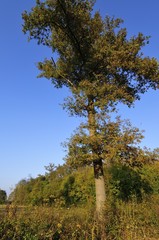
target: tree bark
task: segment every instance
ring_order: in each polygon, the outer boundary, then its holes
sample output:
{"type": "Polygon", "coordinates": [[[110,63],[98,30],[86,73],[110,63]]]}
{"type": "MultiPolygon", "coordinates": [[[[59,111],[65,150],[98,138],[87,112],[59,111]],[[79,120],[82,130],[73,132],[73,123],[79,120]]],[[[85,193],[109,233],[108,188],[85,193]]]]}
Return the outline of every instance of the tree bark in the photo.
{"type": "Polygon", "coordinates": [[[103,165],[102,160],[98,160],[93,162],[94,170],[95,183],[96,197],[96,210],[99,217],[103,215],[102,213],[104,208],[104,206],[106,199],[105,186],[103,170],[103,165]]]}
{"type": "MultiPolygon", "coordinates": [[[[96,200],[96,210],[98,217],[100,217],[104,214],[102,214],[104,206],[106,199],[105,184],[104,180],[103,167],[103,163],[99,156],[99,159],[97,159],[93,161],[94,173],[95,182],[96,200]]],[[[94,108],[93,99],[89,98],[89,109],[88,114],[89,132],[90,138],[95,138],[96,134],[96,113],[94,108]]],[[[94,154],[98,155],[97,152],[96,146],[92,147],[92,154],[94,154]]]]}

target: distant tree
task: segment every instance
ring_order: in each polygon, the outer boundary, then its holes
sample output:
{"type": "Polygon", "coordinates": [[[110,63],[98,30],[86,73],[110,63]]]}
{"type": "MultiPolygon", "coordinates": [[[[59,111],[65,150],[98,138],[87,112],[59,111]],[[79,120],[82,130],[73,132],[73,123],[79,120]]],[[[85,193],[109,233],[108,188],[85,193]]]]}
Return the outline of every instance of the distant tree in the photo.
{"type": "Polygon", "coordinates": [[[52,163],[48,163],[50,164],[47,166],[45,166],[45,170],[49,173],[51,173],[55,171],[56,170],[56,166],[52,163]]]}
{"type": "Polygon", "coordinates": [[[9,199],[11,199],[11,200],[16,202],[16,204],[22,205],[27,202],[28,193],[27,189],[28,183],[30,180],[23,179],[21,180],[17,183],[15,188],[11,194],[10,193],[9,199]]]}
{"type": "Polygon", "coordinates": [[[7,197],[6,191],[5,191],[1,189],[0,190],[0,204],[2,204],[6,203],[7,197]]]}
{"type": "MultiPolygon", "coordinates": [[[[38,67],[41,72],[40,76],[51,80],[53,84],[56,88],[66,87],[71,91],[72,95],[66,99],[65,106],[73,116],[74,115],[85,117],[87,121],[86,127],[89,133],[89,137],[86,142],[90,147],[89,161],[93,164],[95,170],[96,200],[96,208],[98,213],[102,212],[103,205],[106,199],[103,172],[103,159],[99,153],[100,144],[98,141],[98,123],[104,114],[108,111],[113,110],[117,102],[121,102],[131,106],[135,100],[140,99],[140,95],[146,92],[149,88],[156,89],[159,87],[159,66],[156,59],[142,56],[141,48],[147,44],[150,39],[141,33],[128,39],[126,29],[120,27],[122,20],[108,17],[108,16],[103,19],[99,12],[93,12],[94,0],[48,0],[44,1],[36,0],[36,6],[29,12],[24,12],[22,16],[24,22],[23,29],[24,33],[29,32],[29,39],[36,39],[38,43],[47,46],[55,55],[50,59],[46,59],[42,62],[39,62],[38,67]]],[[[83,163],[89,163],[84,158],[83,163]]],[[[80,143],[86,139],[81,139],[80,143]]]]}

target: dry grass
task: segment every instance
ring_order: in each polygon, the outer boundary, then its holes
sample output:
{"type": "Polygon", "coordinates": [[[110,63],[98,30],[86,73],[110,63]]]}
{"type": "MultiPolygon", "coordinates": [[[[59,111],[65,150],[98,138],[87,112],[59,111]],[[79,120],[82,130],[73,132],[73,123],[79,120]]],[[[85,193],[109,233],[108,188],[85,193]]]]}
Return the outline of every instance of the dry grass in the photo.
{"type": "MultiPolygon", "coordinates": [[[[28,240],[91,240],[99,239],[102,240],[100,232],[101,226],[98,225],[94,218],[94,210],[87,207],[73,207],[69,209],[64,208],[38,207],[27,207],[10,205],[8,211],[6,206],[0,206],[3,216],[0,220],[0,240],[6,240],[10,239],[15,240],[23,239],[28,240]]],[[[109,240],[159,240],[159,228],[158,230],[159,222],[158,211],[159,207],[157,202],[151,201],[147,202],[137,203],[133,202],[127,203],[119,202],[111,204],[107,202],[102,229],[105,229],[106,239],[109,240]]]]}

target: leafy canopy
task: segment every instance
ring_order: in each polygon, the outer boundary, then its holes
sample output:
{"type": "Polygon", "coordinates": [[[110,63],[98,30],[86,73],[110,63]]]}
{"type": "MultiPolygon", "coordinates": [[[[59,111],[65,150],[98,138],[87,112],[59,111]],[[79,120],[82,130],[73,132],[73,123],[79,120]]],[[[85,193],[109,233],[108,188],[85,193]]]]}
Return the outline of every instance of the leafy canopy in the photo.
{"type": "MultiPolygon", "coordinates": [[[[92,165],[92,163],[98,159],[103,159],[103,162],[107,165],[117,163],[121,163],[124,165],[134,167],[136,166],[139,167],[146,161],[148,157],[148,152],[147,154],[141,149],[137,146],[141,141],[143,137],[142,132],[140,132],[138,128],[133,127],[128,120],[122,121],[118,116],[113,123],[109,117],[97,122],[96,130],[96,134],[90,137],[88,131],[88,126],[85,124],[81,124],[81,125],[65,145],[68,149],[67,155],[65,159],[67,164],[75,168],[86,165],[92,165]],[[92,155],[92,149],[95,150],[92,155]]],[[[150,159],[154,159],[151,156],[150,159]]]]}
{"type": "Polygon", "coordinates": [[[99,12],[93,12],[95,1],[91,0],[56,0],[40,1],[38,0],[35,7],[29,12],[24,12],[22,16],[24,21],[23,29],[24,33],[29,33],[29,39],[33,39],[37,40],[38,44],[42,44],[48,46],[54,54],[54,58],[46,59],[42,62],[39,62],[38,67],[41,72],[40,76],[46,77],[51,80],[55,87],[59,88],[66,85],[71,91],[73,96],[68,99],[66,104],[71,113],[79,115],[86,116],[90,110],[90,105],[88,100],[91,98],[94,109],[99,110],[107,109],[109,105],[113,105],[117,102],[122,101],[130,106],[135,100],[140,98],[140,94],[145,92],[150,88],[157,89],[159,85],[159,66],[156,59],[143,56],[141,49],[148,43],[149,37],[145,36],[141,33],[130,38],[127,37],[127,30],[121,27],[123,20],[109,17],[102,18],[99,12]]]}

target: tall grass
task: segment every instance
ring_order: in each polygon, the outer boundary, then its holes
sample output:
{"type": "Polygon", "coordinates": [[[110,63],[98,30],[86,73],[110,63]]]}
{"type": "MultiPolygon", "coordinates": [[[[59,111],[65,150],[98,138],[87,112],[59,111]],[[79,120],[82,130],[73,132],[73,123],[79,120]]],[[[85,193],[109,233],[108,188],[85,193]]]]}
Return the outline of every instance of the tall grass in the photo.
{"type": "Polygon", "coordinates": [[[102,229],[105,229],[106,238],[103,239],[100,232],[101,226],[98,225],[94,216],[94,209],[88,206],[82,207],[71,207],[70,209],[62,208],[64,209],[49,207],[24,207],[20,209],[16,206],[11,205],[5,209],[5,211],[1,212],[0,219],[0,240],[57,240],[59,239],[64,240],[142,240],[155,240],[159,239],[159,207],[157,198],[154,197],[148,200],[138,203],[135,200],[127,203],[119,201],[108,200],[106,204],[105,209],[102,229]]]}

